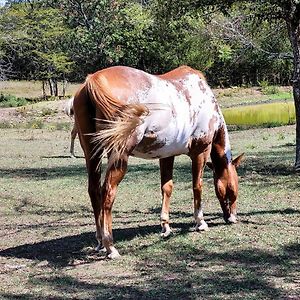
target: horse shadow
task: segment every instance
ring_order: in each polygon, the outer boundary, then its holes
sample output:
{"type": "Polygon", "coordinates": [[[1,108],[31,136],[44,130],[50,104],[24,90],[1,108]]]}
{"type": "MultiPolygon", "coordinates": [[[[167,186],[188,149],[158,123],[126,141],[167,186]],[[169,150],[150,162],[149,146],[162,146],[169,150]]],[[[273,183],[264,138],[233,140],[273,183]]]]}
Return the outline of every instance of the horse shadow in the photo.
{"type": "MultiPolygon", "coordinates": [[[[10,257],[19,258],[42,261],[46,261],[51,266],[61,268],[72,265],[72,262],[78,260],[84,263],[88,263],[92,261],[105,259],[105,255],[95,252],[92,246],[96,246],[95,232],[84,232],[84,233],[47,240],[31,244],[29,243],[5,249],[0,251],[0,257],[10,257]]],[[[113,231],[115,240],[120,244],[125,241],[130,241],[138,236],[143,237],[152,234],[159,234],[160,230],[160,225],[143,225],[139,226],[124,228],[117,228],[113,231]]],[[[193,221],[187,222],[175,221],[187,217],[191,217],[190,214],[179,212],[173,212],[174,221],[171,225],[176,235],[185,235],[195,230],[193,221]]],[[[248,216],[266,214],[300,214],[300,210],[289,209],[282,211],[277,210],[252,212],[239,214],[241,224],[253,223],[247,219],[248,216]]],[[[205,216],[205,219],[210,227],[226,226],[222,218],[221,213],[213,213],[205,216]]],[[[157,239],[155,243],[164,243],[165,239],[157,239]]]]}
{"type": "MultiPolygon", "coordinates": [[[[27,259],[41,261],[46,261],[51,266],[58,268],[63,268],[72,265],[72,261],[82,261],[82,263],[88,263],[92,261],[105,259],[105,255],[97,252],[93,249],[96,245],[95,232],[84,232],[84,233],[47,240],[35,243],[29,243],[5,249],[0,251],[0,257],[10,257],[27,259]]],[[[123,228],[117,228],[113,230],[114,238],[120,244],[125,241],[130,241],[138,236],[145,237],[151,234],[155,234],[159,235],[161,229],[161,225],[139,225],[139,226],[123,228]]],[[[176,218],[174,218],[174,221],[171,225],[174,231],[174,235],[184,235],[195,230],[193,222],[176,222],[176,218]]],[[[212,215],[207,220],[210,227],[217,226],[225,223],[218,223],[210,224],[211,221],[219,217],[219,215],[212,215]]],[[[167,239],[158,238],[156,243],[163,243],[167,239]]],[[[182,212],[178,212],[178,214],[172,214],[174,215],[182,217],[182,212]]]]}

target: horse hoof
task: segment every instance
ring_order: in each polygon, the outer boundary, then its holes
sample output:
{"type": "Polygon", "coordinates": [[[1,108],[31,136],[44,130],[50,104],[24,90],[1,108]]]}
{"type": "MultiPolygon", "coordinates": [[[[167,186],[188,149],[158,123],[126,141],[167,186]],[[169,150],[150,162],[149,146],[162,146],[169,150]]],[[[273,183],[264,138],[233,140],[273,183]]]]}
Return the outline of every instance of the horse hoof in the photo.
{"type": "Polygon", "coordinates": [[[111,253],[107,254],[107,258],[110,259],[117,259],[121,257],[121,256],[117,250],[115,248],[111,253]]]}
{"type": "Polygon", "coordinates": [[[231,214],[229,218],[226,220],[225,220],[227,224],[236,224],[237,223],[237,219],[235,215],[231,214]]]}
{"type": "Polygon", "coordinates": [[[209,228],[206,222],[204,221],[202,221],[201,224],[197,224],[195,229],[197,230],[195,231],[208,231],[209,229],[209,228]]]}
{"type": "Polygon", "coordinates": [[[164,238],[165,238],[169,237],[172,233],[172,231],[171,230],[167,230],[167,231],[161,233],[161,237],[164,238]]]}

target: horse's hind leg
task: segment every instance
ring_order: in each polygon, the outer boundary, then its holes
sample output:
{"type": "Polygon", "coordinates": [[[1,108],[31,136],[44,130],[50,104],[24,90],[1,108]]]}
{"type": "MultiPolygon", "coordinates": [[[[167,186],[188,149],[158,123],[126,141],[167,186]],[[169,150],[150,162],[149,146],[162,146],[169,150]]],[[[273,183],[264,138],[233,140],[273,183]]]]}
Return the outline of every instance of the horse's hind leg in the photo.
{"type": "Polygon", "coordinates": [[[75,159],[74,147],[74,143],[77,133],[77,131],[75,123],[74,123],[71,133],[71,137],[70,152],[71,157],[74,157],[75,159]]]}
{"type": "Polygon", "coordinates": [[[93,150],[94,146],[92,142],[92,133],[96,132],[95,122],[91,116],[92,115],[90,106],[88,101],[89,101],[85,94],[84,90],[81,90],[79,94],[74,101],[75,123],[74,127],[78,133],[79,139],[85,156],[86,164],[88,175],[88,191],[93,209],[95,221],[96,229],[96,237],[98,241],[98,245],[96,250],[100,250],[102,247],[101,243],[102,243],[100,223],[101,197],[100,193],[101,179],[101,171],[98,167],[100,166],[101,162],[99,156],[93,156],[93,150]]]}
{"type": "Polygon", "coordinates": [[[171,231],[169,224],[169,214],[170,198],[172,193],[173,187],[173,174],[174,156],[169,157],[160,159],[160,166],[161,182],[162,198],[161,221],[162,231],[161,235],[162,237],[166,237],[170,235],[171,231]]]}
{"type": "Polygon", "coordinates": [[[107,252],[107,256],[112,259],[120,256],[119,253],[113,244],[112,225],[112,208],[116,195],[118,185],[124,177],[127,170],[128,160],[128,156],[124,154],[121,159],[114,163],[109,162],[109,166],[106,175],[105,180],[102,187],[101,194],[102,198],[101,207],[101,215],[100,219],[101,221],[101,225],[102,245],[106,248],[107,252]]]}
{"type": "Polygon", "coordinates": [[[205,152],[200,154],[191,157],[192,161],[192,170],[193,184],[194,206],[194,216],[196,223],[196,230],[199,231],[203,231],[208,230],[208,226],[206,222],[204,221],[203,212],[202,200],[203,174],[204,169],[207,158],[207,153],[205,152]]]}

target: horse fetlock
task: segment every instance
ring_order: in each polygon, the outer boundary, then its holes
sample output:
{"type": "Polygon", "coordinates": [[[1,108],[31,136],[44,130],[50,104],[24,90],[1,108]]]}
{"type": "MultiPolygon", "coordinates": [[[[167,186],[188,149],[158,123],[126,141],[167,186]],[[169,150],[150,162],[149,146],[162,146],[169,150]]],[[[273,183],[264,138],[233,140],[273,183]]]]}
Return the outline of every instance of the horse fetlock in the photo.
{"type": "Polygon", "coordinates": [[[98,244],[95,248],[95,251],[98,252],[106,252],[106,248],[101,244],[103,243],[98,242],[98,244]]]}
{"type": "Polygon", "coordinates": [[[166,223],[170,222],[169,221],[169,214],[166,212],[162,212],[160,217],[161,223],[161,224],[166,223]]]}
{"type": "Polygon", "coordinates": [[[199,224],[204,220],[203,213],[202,211],[196,211],[194,214],[194,218],[197,224],[199,224]]]}
{"type": "Polygon", "coordinates": [[[208,231],[209,229],[209,228],[206,222],[202,219],[203,220],[199,220],[199,223],[197,220],[196,229],[195,227],[196,231],[208,231]]]}

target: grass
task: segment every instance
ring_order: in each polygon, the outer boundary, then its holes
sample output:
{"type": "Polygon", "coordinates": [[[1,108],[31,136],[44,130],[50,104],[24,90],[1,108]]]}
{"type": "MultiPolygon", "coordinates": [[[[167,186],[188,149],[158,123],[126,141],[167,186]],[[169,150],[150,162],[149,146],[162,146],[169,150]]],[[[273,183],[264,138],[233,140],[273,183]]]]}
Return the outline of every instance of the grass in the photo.
{"type": "MultiPolygon", "coordinates": [[[[75,149],[78,156],[77,160],[69,158],[69,132],[72,122],[62,111],[64,101],[53,101],[33,104],[13,109],[9,108],[0,109],[1,128],[0,167],[0,299],[239,299],[284,299],[295,300],[300,298],[299,283],[299,216],[299,176],[292,169],[295,150],[294,126],[255,129],[230,132],[231,142],[235,156],[242,152],[246,152],[246,160],[239,169],[240,183],[240,193],[238,202],[239,222],[236,226],[226,226],[223,221],[220,208],[215,196],[211,171],[206,169],[204,180],[204,192],[205,218],[211,230],[204,233],[195,233],[192,213],[191,164],[185,155],[175,159],[175,188],[171,203],[171,225],[175,234],[167,240],[160,239],[159,215],[161,202],[158,162],[131,158],[128,173],[120,185],[113,211],[113,223],[115,243],[122,256],[122,260],[106,261],[104,254],[98,254],[93,251],[95,244],[93,215],[88,197],[85,164],[77,139],[75,149]]],[[[242,108],[245,103],[251,104],[278,101],[291,96],[288,89],[280,88],[277,94],[263,95],[260,89],[247,89],[234,88],[225,90],[215,90],[222,106],[242,108]]],[[[15,82],[12,88],[22,90],[18,97],[36,96],[40,87],[34,83],[27,83],[27,88],[15,82]]],[[[6,92],[15,95],[7,86],[6,92]]]]}
{"type": "Polygon", "coordinates": [[[159,223],[160,206],[159,171],[157,161],[148,161],[131,158],[128,173],[120,185],[116,202],[113,209],[113,221],[115,242],[123,258],[115,261],[104,260],[104,255],[94,253],[92,249],[95,245],[93,217],[87,193],[87,183],[84,160],[77,141],[76,152],[80,157],[75,160],[68,157],[69,133],[65,131],[38,129],[1,129],[0,142],[0,200],[1,204],[0,221],[0,299],[235,299],[300,299],[299,284],[299,216],[299,175],[293,172],[294,148],[294,125],[277,128],[257,129],[232,132],[230,136],[234,154],[246,152],[246,160],[239,170],[240,181],[239,210],[239,224],[232,226],[225,225],[221,216],[221,211],[215,196],[211,171],[206,170],[204,181],[204,191],[205,217],[210,227],[208,232],[198,233],[193,230],[190,160],[185,155],[175,159],[175,189],[171,204],[171,218],[174,235],[165,241],[159,237],[160,228],[159,223]]]}
{"type": "Polygon", "coordinates": [[[275,126],[289,125],[295,123],[295,108],[293,102],[277,102],[273,103],[261,104],[247,106],[243,106],[228,108],[224,109],[223,112],[227,125],[244,125],[260,127],[275,126]]]}

